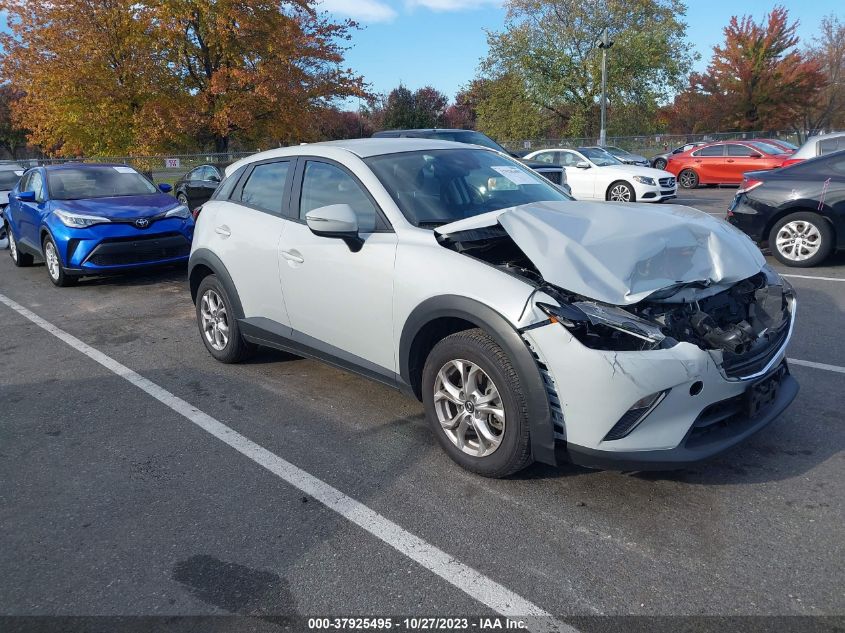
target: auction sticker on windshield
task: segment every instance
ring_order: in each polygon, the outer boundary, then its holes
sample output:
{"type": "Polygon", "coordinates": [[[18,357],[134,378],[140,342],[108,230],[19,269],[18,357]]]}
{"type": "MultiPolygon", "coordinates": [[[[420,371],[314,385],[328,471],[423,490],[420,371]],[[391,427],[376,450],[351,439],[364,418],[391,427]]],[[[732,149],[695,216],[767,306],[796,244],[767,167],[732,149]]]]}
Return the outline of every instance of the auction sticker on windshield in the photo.
{"type": "Polygon", "coordinates": [[[131,174],[138,173],[133,168],[129,167],[120,166],[116,166],[114,167],[115,171],[116,171],[120,173],[131,174]]]}
{"type": "Polygon", "coordinates": [[[519,185],[525,185],[536,184],[537,181],[529,174],[516,167],[508,166],[493,166],[491,168],[513,183],[519,185]]]}

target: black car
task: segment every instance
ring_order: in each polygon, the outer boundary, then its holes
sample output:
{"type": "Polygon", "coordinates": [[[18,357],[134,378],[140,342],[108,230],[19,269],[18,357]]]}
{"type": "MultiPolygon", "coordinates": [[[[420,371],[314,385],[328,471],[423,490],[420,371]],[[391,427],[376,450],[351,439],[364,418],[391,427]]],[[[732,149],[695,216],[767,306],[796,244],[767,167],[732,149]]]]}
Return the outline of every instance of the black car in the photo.
{"type": "Polygon", "coordinates": [[[187,205],[192,210],[201,205],[209,199],[225,175],[225,167],[232,163],[215,163],[202,165],[192,170],[183,176],[176,182],[173,193],[182,203],[187,205]]]}
{"type": "Polygon", "coordinates": [[[489,148],[511,156],[518,160],[523,164],[542,175],[553,183],[563,188],[566,193],[570,194],[571,190],[566,181],[565,170],[560,166],[533,160],[526,160],[507,150],[492,139],[480,132],[474,130],[439,128],[424,129],[388,130],[377,132],[372,137],[393,138],[420,138],[449,141],[477,145],[489,148]]]}
{"type": "Polygon", "coordinates": [[[818,265],[835,249],[845,249],[845,150],[774,170],[747,173],[728,210],[727,221],[746,233],[760,245],[768,245],[775,257],[787,266],[808,267],[818,265]]]}

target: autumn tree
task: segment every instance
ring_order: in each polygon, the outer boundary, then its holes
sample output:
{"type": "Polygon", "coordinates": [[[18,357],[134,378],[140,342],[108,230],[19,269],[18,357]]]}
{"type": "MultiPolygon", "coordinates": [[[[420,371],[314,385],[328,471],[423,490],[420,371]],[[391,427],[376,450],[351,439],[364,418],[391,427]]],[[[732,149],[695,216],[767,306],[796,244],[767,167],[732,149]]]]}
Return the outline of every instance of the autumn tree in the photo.
{"type": "Polygon", "coordinates": [[[475,79],[459,91],[455,97],[454,103],[448,106],[444,114],[444,126],[451,128],[470,129],[475,129],[477,117],[477,108],[484,95],[485,79],[475,79]]]}
{"type": "Polygon", "coordinates": [[[429,85],[412,92],[405,85],[401,85],[391,91],[386,98],[382,100],[382,111],[379,116],[381,125],[384,129],[427,128],[438,126],[448,103],[448,98],[442,93],[429,85]]]}
{"type": "Polygon", "coordinates": [[[831,14],[822,20],[820,33],[806,49],[804,55],[819,68],[824,80],[817,99],[809,103],[797,127],[810,135],[826,130],[845,127],[845,26],[836,15],[831,14]]]}
{"type": "Polygon", "coordinates": [[[608,97],[611,105],[647,103],[656,114],[656,104],[676,90],[682,88],[693,59],[682,19],[687,9],[681,0],[598,0],[587,2],[580,0],[506,0],[507,11],[504,31],[488,33],[490,52],[482,67],[483,75],[497,77],[507,74],[523,79],[526,96],[557,120],[557,126],[573,136],[595,136],[598,131],[598,103],[601,90],[601,51],[598,46],[604,28],[615,43],[608,56],[608,97]]]}
{"type": "Polygon", "coordinates": [[[20,150],[24,149],[27,145],[27,131],[18,127],[12,119],[11,110],[11,106],[23,97],[23,93],[9,84],[0,86],[0,150],[7,152],[12,159],[17,158],[20,150]]]}
{"type": "Polygon", "coordinates": [[[699,134],[730,129],[733,124],[728,122],[730,118],[725,96],[719,91],[712,76],[700,73],[691,73],[687,88],[676,95],[672,103],[661,108],[660,118],[668,132],[675,134],[699,134]]]}
{"type": "Polygon", "coordinates": [[[0,60],[1,79],[21,89],[24,94],[11,104],[12,121],[16,126],[28,129],[30,141],[49,151],[64,155],[75,155],[83,152],[95,154],[122,154],[130,150],[135,142],[137,125],[147,104],[167,85],[165,63],[152,46],[154,26],[150,9],[133,0],[0,0],[0,9],[6,13],[9,32],[0,33],[0,45],[5,53],[0,60]]]}
{"type": "Polygon", "coordinates": [[[476,109],[477,115],[477,129],[502,142],[534,138],[542,135],[546,122],[539,106],[527,94],[523,80],[514,73],[506,73],[501,76],[484,82],[476,109]]]}
{"type": "Polygon", "coordinates": [[[713,57],[706,72],[712,79],[714,94],[725,95],[725,102],[731,126],[741,130],[772,130],[793,125],[796,120],[819,99],[819,93],[825,82],[818,62],[805,56],[798,48],[797,22],[789,22],[788,11],[779,5],[759,24],[749,16],[731,18],[729,25],[724,29],[725,41],[723,45],[714,47],[713,57]]]}

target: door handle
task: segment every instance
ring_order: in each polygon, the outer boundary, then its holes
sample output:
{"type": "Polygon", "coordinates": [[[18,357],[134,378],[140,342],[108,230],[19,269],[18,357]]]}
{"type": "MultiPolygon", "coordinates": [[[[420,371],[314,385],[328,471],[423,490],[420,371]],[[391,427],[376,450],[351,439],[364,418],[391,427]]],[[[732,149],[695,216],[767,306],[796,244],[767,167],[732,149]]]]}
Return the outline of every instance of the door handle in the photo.
{"type": "Polygon", "coordinates": [[[731,163],[735,162],[734,159],[727,159],[726,161],[727,163],[731,163]]]}
{"type": "Polygon", "coordinates": [[[285,250],[281,250],[281,255],[286,259],[293,262],[298,263],[304,263],[304,258],[300,255],[298,251],[293,250],[289,251],[285,250]]]}
{"type": "Polygon", "coordinates": [[[215,232],[225,238],[230,236],[231,232],[228,226],[224,225],[215,228],[215,232]]]}

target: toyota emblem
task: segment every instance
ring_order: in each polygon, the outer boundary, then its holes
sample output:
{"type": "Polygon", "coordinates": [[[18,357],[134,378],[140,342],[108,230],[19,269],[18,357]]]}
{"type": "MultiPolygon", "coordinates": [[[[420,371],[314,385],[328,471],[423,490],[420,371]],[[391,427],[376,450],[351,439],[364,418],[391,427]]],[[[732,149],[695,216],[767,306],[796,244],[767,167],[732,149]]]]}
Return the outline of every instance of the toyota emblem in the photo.
{"type": "Polygon", "coordinates": [[[150,223],[149,219],[143,218],[139,218],[134,221],[135,226],[142,229],[148,227],[150,223]]]}

